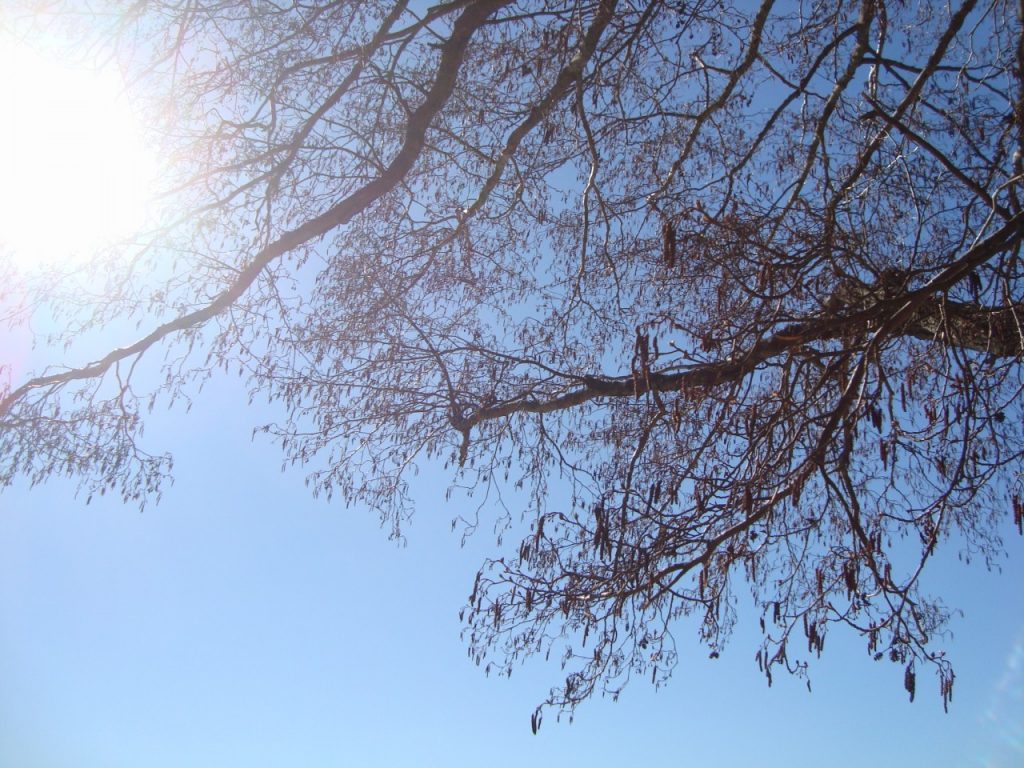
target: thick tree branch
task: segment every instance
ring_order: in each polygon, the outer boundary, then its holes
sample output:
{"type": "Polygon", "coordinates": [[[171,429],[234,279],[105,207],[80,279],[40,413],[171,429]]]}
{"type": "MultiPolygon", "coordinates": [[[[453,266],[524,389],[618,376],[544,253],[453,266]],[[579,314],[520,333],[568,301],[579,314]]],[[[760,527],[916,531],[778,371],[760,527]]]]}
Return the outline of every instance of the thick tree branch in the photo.
{"type": "Polygon", "coordinates": [[[1024,304],[996,307],[950,301],[942,295],[976,268],[998,254],[1018,246],[1024,238],[1024,214],[1018,214],[988,238],[978,243],[922,288],[888,298],[881,298],[854,312],[836,316],[825,314],[806,321],[794,323],[757,342],[744,354],[670,373],[651,372],[643,377],[583,377],[583,386],[548,399],[523,397],[478,410],[454,426],[463,431],[483,422],[506,417],[518,413],[549,413],[564,410],[604,397],[635,397],[648,392],[665,392],[689,389],[705,389],[742,379],[767,360],[812,342],[835,339],[872,330],[882,335],[904,335],[956,346],[999,357],[1018,357],[1024,350],[1024,341],[1019,326],[1024,315],[1024,304]]]}

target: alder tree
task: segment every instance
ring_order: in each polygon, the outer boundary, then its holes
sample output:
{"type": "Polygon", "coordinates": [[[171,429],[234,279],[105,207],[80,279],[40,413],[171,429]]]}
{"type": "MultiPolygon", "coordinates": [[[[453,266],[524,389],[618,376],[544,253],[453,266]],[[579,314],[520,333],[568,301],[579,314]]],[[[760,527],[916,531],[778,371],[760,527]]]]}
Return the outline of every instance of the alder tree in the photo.
{"type": "Polygon", "coordinates": [[[955,673],[941,646],[951,609],[927,590],[928,562],[940,549],[988,564],[1007,554],[1001,534],[1024,527],[1022,460],[1024,49],[1020,2],[986,1],[458,0],[431,5],[369,0],[76,2],[41,2],[7,22],[27,39],[43,30],[70,30],[121,65],[169,159],[160,224],[62,276],[24,274],[5,291],[4,320],[13,327],[49,317],[52,365],[3,382],[0,398],[0,485],[71,474],[87,494],[112,491],[137,504],[158,494],[172,462],[141,434],[153,406],[184,407],[210,375],[239,371],[254,398],[278,404],[281,420],[260,426],[308,476],[314,493],[375,510],[396,531],[414,507],[407,481],[420,466],[446,466],[453,488],[474,491],[477,511],[526,534],[482,565],[462,617],[471,657],[506,673],[531,654],[553,654],[564,669],[544,706],[567,712],[594,694],[615,696],[632,676],[666,682],[679,655],[674,634],[693,629],[713,656],[729,638],[740,594],[760,612],[761,646],[750,650],[769,682],[782,669],[802,676],[834,630],[861,637],[869,655],[894,662],[911,697],[925,672],[948,703],[955,673]],[[122,339],[92,356],[75,356],[82,339],[122,339]]]}

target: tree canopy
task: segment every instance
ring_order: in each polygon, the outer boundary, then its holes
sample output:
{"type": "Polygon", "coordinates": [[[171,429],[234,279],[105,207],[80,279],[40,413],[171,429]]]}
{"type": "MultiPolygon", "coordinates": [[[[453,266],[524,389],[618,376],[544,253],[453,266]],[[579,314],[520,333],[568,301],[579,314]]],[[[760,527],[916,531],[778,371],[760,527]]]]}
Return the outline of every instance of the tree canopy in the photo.
{"type": "Polygon", "coordinates": [[[710,653],[718,653],[735,622],[736,594],[752,594],[764,638],[755,658],[769,681],[781,668],[801,675],[837,626],[862,636],[868,653],[895,662],[911,698],[919,672],[933,668],[944,703],[952,696],[953,670],[940,645],[950,610],[926,590],[926,565],[938,547],[990,562],[1002,554],[1007,520],[1024,527],[1022,456],[1024,53],[1020,4],[1002,0],[938,3],[687,0],[455,0],[434,5],[358,0],[292,1],[47,3],[10,22],[24,36],[66,25],[121,62],[169,158],[164,221],[77,271],[20,275],[4,311],[11,326],[45,315],[56,329],[46,343],[68,353],[43,371],[0,385],[0,485],[70,473],[91,493],[111,490],[140,503],[158,492],[171,458],[148,452],[141,437],[147,410],[201,396],[200,383],[221,369],[241,372],[253,396],[280,404],[284,418],[257,428],[278,438],[288,461],[304,466],[314,493],[373,508],[396,530],[414,506],[405,481],[420,466],[444,462],[453,485],[485,496],[480,512],[523,521],[524,539],[482,565],[463,615],[470,654],[507,672],[526,656],[556,652],[566,673],[546,703],[568,711],[595,693],[615,696],[631,676],[665,682],[678,658],[673,633],[691,617],[710,653]],[[109,347],[88,360],[75,357],[76,346],[100,337],[109,347]]]}

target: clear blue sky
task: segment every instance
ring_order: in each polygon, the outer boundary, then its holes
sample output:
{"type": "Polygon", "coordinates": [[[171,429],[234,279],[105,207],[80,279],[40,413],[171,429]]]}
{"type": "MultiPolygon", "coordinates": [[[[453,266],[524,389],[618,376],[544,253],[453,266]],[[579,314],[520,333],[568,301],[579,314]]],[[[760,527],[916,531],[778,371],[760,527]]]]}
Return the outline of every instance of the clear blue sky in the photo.
{"type": "Polygon", "coordinates": [[[966,615],[953,623],[955,638],[949,645],[959,672],[951,712],[944,715],[934,679],[921,678],[916,703],[906,701],[900,668],[870,660],[860,639],[833,633],[813,674],[813,694],[798,680],[778,679],[770,690],[756,668],[751,615],[721,659],[711,661],[684,626],[677,632],[683,658],[671,685],[659,691],[635,680],[618,703],[600,699],[583,706],[572,725],[547,717],[538,737],[530,734],[529,714],[559,676],[557,664],[532,663],[509,679],[489,678],[466,657],[457,616],[480,560],[494,545],[483,532],[464,549],[449,528],[458,508],[443,501],[443,476],[422,476],[419,513],[407,533],[407,547],[390,544],[370,512],[311,500],[299,471],[280,472],[280,455],[272,445],[249,440],[249,427],[267,415],[246,406],[244,393],[232,381],[210,385],[191,413],[158,414],[147,430],[147,444],[176,452],[176,479],[160,504],[141,513],[109,498],[86,504],[66,485],[12,489],[0,495],[0,765],[4,768],[126,768],[306,766],[621,766],[625,765],[780,766],[1020,766],[1024,762],[1024,539],[1007,536],[1011,556],[1001,576],[944,561],[930,582],[966,615]]]}

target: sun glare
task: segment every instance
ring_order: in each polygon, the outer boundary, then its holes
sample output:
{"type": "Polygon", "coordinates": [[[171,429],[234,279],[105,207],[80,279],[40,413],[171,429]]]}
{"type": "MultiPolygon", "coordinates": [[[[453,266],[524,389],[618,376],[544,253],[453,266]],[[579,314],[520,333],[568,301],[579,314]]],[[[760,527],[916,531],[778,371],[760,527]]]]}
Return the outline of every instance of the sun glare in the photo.
{"type": "Polygon", "coordinates": [[[157,168],[156,156],[145,144],[141,127],[125,96],[122,79],[114,69],[72,68],[0,36],[0,172],[0,258],[13,259],[21,266],[86,258],[99,249],[131,234],[144,224],[157,168]]]}

